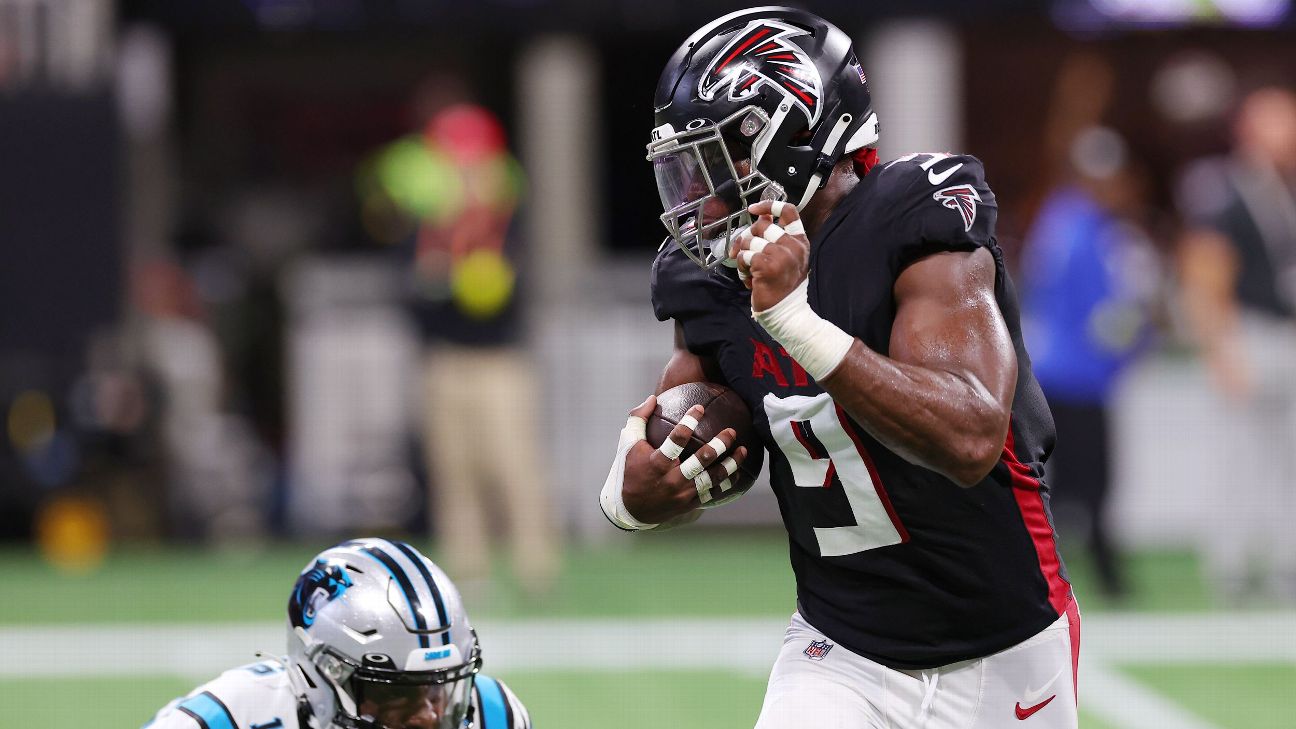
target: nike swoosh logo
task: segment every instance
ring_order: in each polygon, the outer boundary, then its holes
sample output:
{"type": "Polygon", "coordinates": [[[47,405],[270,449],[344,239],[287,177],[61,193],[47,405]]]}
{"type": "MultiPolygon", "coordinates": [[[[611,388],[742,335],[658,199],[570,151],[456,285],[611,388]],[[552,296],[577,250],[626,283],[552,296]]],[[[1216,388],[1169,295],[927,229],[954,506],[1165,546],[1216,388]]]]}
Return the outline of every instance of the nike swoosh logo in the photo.
{"type": "Polygon", "coordinates": [[[1068,667],[1064,665],[1052,678],[1036,690],[1032,690],[1028,687],[1023,694],[1023,698],[1027,704],[1032,704],[1038,700],[1057,680],[1068,667]]]}
{"type": "Polygon", "coordinates": [[[959,163],[938,174],[934,169],[928,171],[928,176],[929,182],[933,185],[940,185],[962,167],[964,163],[959,163]]]}
{"type": "Polygon", "coordinates": [[[1017,720],[1025,720],[1043,708],[1056,698],[1056,694],[1041,702],[1028,708],[1023,708],[1020,703],[1016,703],[1015,710],[1017,720]]]}

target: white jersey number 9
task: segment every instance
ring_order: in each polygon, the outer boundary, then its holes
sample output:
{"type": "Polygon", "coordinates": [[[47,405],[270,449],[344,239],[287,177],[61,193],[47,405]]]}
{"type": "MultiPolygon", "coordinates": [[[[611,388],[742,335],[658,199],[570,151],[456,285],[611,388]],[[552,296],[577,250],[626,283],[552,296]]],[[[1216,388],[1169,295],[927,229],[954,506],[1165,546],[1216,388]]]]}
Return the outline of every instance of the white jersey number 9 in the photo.
{"type": "Polygon", "coordinates": [[[814,528],[821,556],[843,556],[908,541],[908,533],[895,514],[866,449],[854,433],[849,420],[826,392],[815,396],[791,396],[783,398],[768,393],[763,402],[773,437],[789,463],[797,488],[819,488],[832,487],[835,476],[844,491],[853,514],[856,525],[814,528]]]}

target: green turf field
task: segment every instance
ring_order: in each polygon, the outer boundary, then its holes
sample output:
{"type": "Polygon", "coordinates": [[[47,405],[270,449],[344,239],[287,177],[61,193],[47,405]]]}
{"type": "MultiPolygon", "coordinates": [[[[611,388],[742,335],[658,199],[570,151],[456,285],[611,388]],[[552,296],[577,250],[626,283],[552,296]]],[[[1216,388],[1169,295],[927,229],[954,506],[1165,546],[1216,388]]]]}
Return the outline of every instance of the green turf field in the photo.
{"type": "MultiPolygon", "coordinates": [[[[26,586],[23,601],[0,601],[0,625],[179,621],[248,621],[278,618],[290,585],[309,558],[328,544],[320,543],[215,552],[190,548],[122,548],[113,553],[97,571],[85,575],[63,574],[43,562],[33,550],[0,550],[0,567],[13,583],[26,586]]],[[[782,615],[793,610],[793,584],[782,533],[632,534],[609,546],[571,550],[555,593],[539,604],[521,599],[502,570],[498,588],[488,603],[471,605],[473,614],[499,616],[782,615]]],[[[1173,612],[1204,610],[1211,606],[1190,555],[1183,553],[1137,554],[1130,562],[1131,582],[1140,587],[1122,609],[1173,612]]],[[[1084,587],[1090,578],[1084,562],[1078,559],[1067,562],[1085,611],[1111,607],[1084,587]]]]}
{"type": "MultiPolygon", "coordinates": [[[[745,532],[626,536],[603,547],[571,551],[555,593],[541,603],[528,602],[515,590],[502,570],[495,591],[468,606],[484,623],[543,619],[566,625],[637,619],[714,621],[717,646],[724,646],[726,618],[784,620],[793,608],[792,585],[782,534],[745,532]]],[[[324,544],[298,544],[251,550],[217,552],[192,549],[123,548],[113,553],[99,570],[82,576],[58,573],[29,550],[0,551],[0,564],[11,584],[25,586],[20,599],[0,599],[0,629],[71,629],[75,626],[120,626],[146,631],[170,624],[264,625],[280,620],[288,588],[298,571],[324,544]]],[[[759,710],[766,665],[745,669],[582,668],[569,665],[555,671],[532,668],[497,671],[527,703],[538,727],[597,728],[747,729],[759,710]]],[[[1199,722],[1189,729],[1261,729],[1296,726],[1295,662],[1253,661],[1234,655],[1220,661],[1157,663],[1156,656],[1112,666],[1106,679],[1167,703],[1199,722]]],[[[65,676],[20,677],[20,672],[0,673],[0,696],[5,698],[0,728],[138,727],[163,703],[193,687],[196,677],[136,671],[130,676],[77,675],[73,664],[65,676]]],[[[1179,553],[1138,554],[1130,561],[1131,582],[1139,588],[1119,612],[1087,593],[1088,571],[1078,558],[1069,563],[1085,613],[1098,625],[1104,616],[1133,616],[1145,620],[1215,615],[1190,555],[1179,553]]],[[[1082,674],[1083,729],[1180,726],[1087,694],[1082,674]]]]}

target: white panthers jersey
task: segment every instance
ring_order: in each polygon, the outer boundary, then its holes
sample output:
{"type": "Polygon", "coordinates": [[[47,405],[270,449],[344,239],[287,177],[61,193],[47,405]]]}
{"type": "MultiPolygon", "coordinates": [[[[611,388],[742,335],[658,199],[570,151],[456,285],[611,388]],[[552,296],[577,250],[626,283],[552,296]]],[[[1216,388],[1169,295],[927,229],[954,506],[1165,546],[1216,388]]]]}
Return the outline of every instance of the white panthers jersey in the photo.
{"type": "MultiPolygon", "coordinates": [[[[232,669],[164,707],[143,729],[308,729],[298,724],[297,698],[290,684],[284,661],[268,660],[232,669]]],[[[472,698],[473,729],[531,729],[531,722],[525,707],[504,683],[480,673],[475,679],[472,698]]]]}

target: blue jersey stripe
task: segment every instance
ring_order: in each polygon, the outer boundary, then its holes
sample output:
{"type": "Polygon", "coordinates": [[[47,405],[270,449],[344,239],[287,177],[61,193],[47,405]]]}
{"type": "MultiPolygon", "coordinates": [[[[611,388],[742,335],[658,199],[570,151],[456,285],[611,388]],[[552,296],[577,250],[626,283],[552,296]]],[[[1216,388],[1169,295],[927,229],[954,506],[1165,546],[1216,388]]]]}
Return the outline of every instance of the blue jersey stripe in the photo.
{"type": "MultiPolygon", "coordinates": [[[[421,602],[409,578],[398,562],[391,556],[376,546],[361,546],[362,551],[383,565],[396,581],[406,598],[415,622],[416,631],[427,631],[427,626],[421,611],[421,602]]],[[[419,637],[420,647],[425,648],[431,647],[426,632],[420,632],[419,637]]]]}
{"type": "Polygon", "coordinates": [[[498,682],[493,678],[479,674],[476,678],[475,683],[478,688],[482,718],[482,729],[509,729],[506,704],[507,700],[498,682]]]}
{"type": "Polygon", "coordinates": [[[237,729],[237,725],[227,707],[210,692],[203,692],[185,700],[179,704],[177,708],[192,717],[205,729],[237,729]]]}
{"type": "MultiPolygon", "coordinates": [[[[392,542],[396,547],[414,564],[425,581],[432,597],[438,614],[440,625],[448,628],[450,624],[441,594],[432,576],[426,566],[423,559],[407,544],[402,542],[392,542]]],[[[450,642],[450,633],[448,629],[442,633],[442,644],[447,646],[450,642]]]]}

